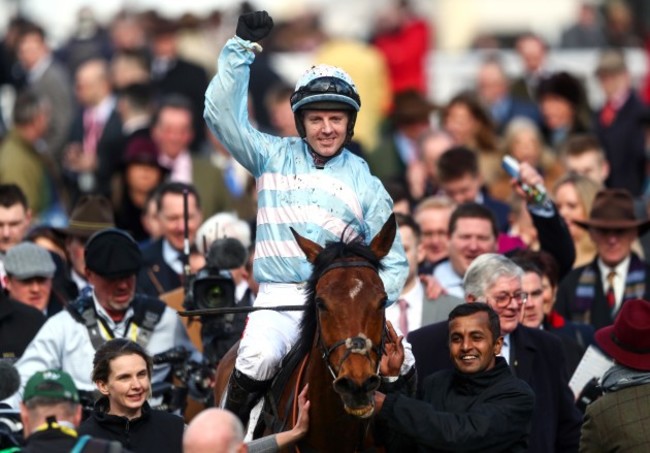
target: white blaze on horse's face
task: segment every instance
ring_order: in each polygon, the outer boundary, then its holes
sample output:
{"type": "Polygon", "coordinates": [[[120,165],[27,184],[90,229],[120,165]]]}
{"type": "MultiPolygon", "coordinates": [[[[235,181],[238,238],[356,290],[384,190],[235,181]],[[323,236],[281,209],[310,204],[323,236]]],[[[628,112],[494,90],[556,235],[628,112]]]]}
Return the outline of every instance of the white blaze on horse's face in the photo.
{"type": "Polygon", "coordinates": [[[359,279],[355,279],[355,283],[350,290],[350,298],[353,299],[360,293],[363,287],[363,282],[359,279]]]}

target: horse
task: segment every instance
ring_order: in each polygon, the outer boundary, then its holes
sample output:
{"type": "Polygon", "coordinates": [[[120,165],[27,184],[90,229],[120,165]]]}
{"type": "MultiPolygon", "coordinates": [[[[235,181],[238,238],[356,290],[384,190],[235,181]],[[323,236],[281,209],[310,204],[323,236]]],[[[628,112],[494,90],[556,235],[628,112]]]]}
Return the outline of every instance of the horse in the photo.
{"type": "MultiPolygon", "coordinates": [[[[386,292],[378,272],[383,268],[381,261],[389,252],[396,234],[395,216],[391,215],[376,236],[366,245],[361,240],[330,242],[323,247],[292,230],[293,235],[314,269],[308,283],[307,299],[298,342],[293,351],[301,359],[288,378],[275,405],[282,430],[292,428],[296,418],[297,394],[308,383],[311,404],[309,431],[296,447],[300,451],[326,451],[349,452],[373,448],[371,422],[375,407],[374,394],[380,385],[379,368],[386,338],[385,318],[386,292]]],[[[215,401],[220,401],[234,366],[236,344],[219,363],[216,374],[215,401]]]]}

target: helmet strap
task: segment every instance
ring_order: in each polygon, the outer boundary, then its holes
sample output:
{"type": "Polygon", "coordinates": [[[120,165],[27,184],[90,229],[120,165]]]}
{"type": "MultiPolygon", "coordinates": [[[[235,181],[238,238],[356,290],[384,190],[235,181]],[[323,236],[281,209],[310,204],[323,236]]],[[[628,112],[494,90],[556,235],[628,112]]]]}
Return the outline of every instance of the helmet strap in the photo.
{"type": "Polygon", "coordinates": [[[317,169],[323,169],[328,161],[337,156],[344,150],[345,144],[340,147],[338,151],[331,156],[323,156],[314,150],[312,146],[308,143],[306,139],[303,138],[304,142],[305,142],[312,157],[314,163],[317,169]]]}

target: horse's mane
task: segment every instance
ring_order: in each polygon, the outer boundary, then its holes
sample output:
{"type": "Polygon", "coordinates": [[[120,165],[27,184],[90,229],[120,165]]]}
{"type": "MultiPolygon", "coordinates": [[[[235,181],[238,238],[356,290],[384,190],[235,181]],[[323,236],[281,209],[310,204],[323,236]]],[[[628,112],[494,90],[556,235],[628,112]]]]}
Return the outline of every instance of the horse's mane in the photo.
{"type": "Polygon", "coordinates": [[[347,243],[341,239],[339,242],[331,241],[327,242],[324,248],[316,258],[311,276],[307,283],[307,299],[304,313],[300,328],[299,339],[297,343],[298,354],[302,357],[308,353],[312,346],[317,327],[317,309],[315,306],[315,288],[317,282],[327,268],[329,266],[335,262],[351,258],[357,258],[370,264],[378,270],[382,270],[383,266],[369,246],[364,243],[362,237],[359,237],[347,243]]]}

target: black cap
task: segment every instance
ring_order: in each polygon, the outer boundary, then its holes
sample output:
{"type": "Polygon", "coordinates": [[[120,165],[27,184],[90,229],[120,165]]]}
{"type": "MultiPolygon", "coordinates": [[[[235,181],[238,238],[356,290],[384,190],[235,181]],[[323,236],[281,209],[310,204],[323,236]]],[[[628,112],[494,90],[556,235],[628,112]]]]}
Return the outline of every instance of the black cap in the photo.
{"type": "Polygon", "coordinates": [[[133,238],[125,231],[113,228],[110,228],[99,231],[89,238],[85,245],[85,251],[84,255],[87,268],[99,275],[106,278],[118,278],[125,277],[137,274],[141,266],[142,257],[139,247],[133,238]]]}

